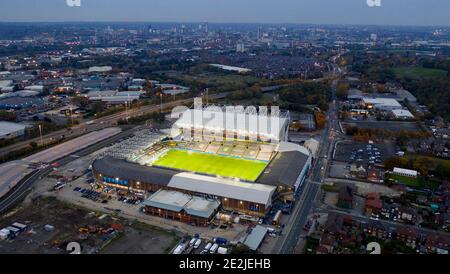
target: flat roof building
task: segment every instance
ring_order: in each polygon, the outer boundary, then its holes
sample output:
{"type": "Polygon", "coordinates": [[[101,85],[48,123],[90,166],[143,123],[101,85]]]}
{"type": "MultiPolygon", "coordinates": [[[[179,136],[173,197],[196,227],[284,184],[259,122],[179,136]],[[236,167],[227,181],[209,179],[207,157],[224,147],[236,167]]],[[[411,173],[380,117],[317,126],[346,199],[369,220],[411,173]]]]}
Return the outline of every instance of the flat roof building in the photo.
{"type": "Polygon", "coordinates": [[[363,103],[369,108],[374,108],[380,110],[386,110],[401,109],[402,107],[400,103],[395,99],[387,98],[371,98],[365,97],[363,98],[362,99],[363,103]]]}
{"type": "Polygon", "coordinates": [[[207,199],[202,197],[194,196],[185,193],[160,189],[146,200],[142,203],[145,207],[145,212],[149,214],[193,224],[196,225],[207,226],[209,221],[213,218],[220,205],[220,201],[213,199],[207,199]]]}
{"type": "Polygon", "coordinates": [[[395,167],[393,170],[393,173],[401,176],[412,177],[417,177],[419,173],[417,171],[408,169],[400,168],[395,167]]]}
{"type": "Polygon", "coordinates": [[[395,118],[400,119],[414,119],[414,115],[408,110],[402,109],[395,109],[391,111],[395,118]]]}
{"type": "Polygon", "coordinates": [[[253,229],[249,235],[248,235],[243,244],[249,247],[251,251],[252,250],[255,251],[259,248],[265,237],[267,233],[267,229],[268,228],[258,225],[253,228],[253,229]]]}
{"type": "Polygon", "coordinates": [[[10,139],[23,136],[24,135],[26,126],[16,123],[1,121],[0,122],[0,139],[10,139]]]}

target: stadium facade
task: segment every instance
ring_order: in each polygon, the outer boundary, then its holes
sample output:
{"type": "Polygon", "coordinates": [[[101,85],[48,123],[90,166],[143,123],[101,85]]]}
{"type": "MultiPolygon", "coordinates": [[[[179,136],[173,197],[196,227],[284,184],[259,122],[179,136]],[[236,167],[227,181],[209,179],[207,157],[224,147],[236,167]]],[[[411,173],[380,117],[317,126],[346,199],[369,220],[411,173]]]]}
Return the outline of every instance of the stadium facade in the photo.
{"type": "MultiPolygon", "coordinates": [[[[310,153],[305,147],[295,144],[286,142],[289,119],[288,115],[281,117],[271,116],[264,114],[262,119],[254,112],[234,112],[224,120],[233,119],[241,122],[234,125],[226,126],[220,120],[212,121],[211,116],[226,117],[225,108],[219,108],[214,111],[208,110],[197,111],[193,110],[186,110],[175,123],[179,131],[173,140],[163,145],[158,144],[159,150],[147,149],[140,160],[131,161],[108,156],[95,160],[92,166],[94,177],[100,182],[108,186],[117,187],[148,198],[144,203],[149,214],[170,218],[204,224],[210,216],[190,214],[176,202],[162,205],[154,200],[162,201],[154,196],[162,191],[183,193],[183,199],[188,200],[184,195],[189,195],[193,198],[211,201],[217,201],[221,209],[253,216],[264,217],[275,200],[288,201],[293,201],[294,194],[305,180],[311,165],[312,157],[310,153]],[[266,165],[263,171],[252,181],[229,177],[183,170],[152,165],[153,161],[171,149],[190,150],[206,154],[211,154],[257,161],[265,161],[266,165]],[[247,126],[241,125],[250,123],[254,118],[259,119],[258,126],[250,131],[247,126]],[[269,123],[269,130],[264,124],[269,123]]],[[[215,206],[205,212],[217,212],[216,204],[204,202],[205,205],[215,206]]],[[[184,161],[191,161],[188,157],[184,161]]]]}

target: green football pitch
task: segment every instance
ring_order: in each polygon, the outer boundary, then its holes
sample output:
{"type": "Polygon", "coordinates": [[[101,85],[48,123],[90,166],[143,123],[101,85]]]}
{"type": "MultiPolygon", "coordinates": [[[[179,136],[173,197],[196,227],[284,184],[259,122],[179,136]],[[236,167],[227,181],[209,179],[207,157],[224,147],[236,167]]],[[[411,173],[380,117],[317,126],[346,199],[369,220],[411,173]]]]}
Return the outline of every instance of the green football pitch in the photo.
{"type": "Polygon", "coordinates": [[[154,166],[166,167],[181,170],[203,173],[213,175],[217,175],[225,177],[237,178],[250,181],[255,181],[267,165],[265,162],[229,157],[183,150],[169,150],[166,154],[162,156],[153,163],[154,166]]]}

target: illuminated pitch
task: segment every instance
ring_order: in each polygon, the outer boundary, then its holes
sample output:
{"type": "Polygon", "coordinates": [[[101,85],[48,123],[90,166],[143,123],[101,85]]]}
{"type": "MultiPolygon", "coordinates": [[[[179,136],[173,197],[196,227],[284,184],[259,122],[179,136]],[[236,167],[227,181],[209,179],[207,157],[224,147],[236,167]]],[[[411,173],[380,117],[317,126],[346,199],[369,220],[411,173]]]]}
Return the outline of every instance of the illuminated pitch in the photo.
{"type": "Polygon", "coordinates": [[[172,149],[153,162],[153,166],[157,166],[187,171],[202,173],[219,176],[239,179],[249,181],[255,181],[268,164],[268,162],[256,160],[251,160],[206,153],[196,152],[185,150],[172,149]]]}

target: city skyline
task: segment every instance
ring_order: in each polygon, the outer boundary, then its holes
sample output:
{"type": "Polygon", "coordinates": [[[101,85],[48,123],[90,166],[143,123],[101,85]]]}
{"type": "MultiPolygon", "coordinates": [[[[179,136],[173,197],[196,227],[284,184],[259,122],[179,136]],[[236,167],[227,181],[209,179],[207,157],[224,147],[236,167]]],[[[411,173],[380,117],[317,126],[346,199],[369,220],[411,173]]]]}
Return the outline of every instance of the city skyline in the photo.
{"type": "Polygon", "coordinates": [[[366,0],[343,0],[339,1],[325,0],[304,0],[300,1],[286,0],[275,1],[269,0],[258,1],[254,0],[241,1],[233,0],[218,2],[212,5],[210,0],[191,0],[187,1],[173,0],[153,0],[146,2],[135,0],[126,1],[122,0],[109,1],[103,0],[81,0],[81,7],[69,7],[65,0],[46,0],[36,1],[18,0],[16,1],[1,1],[0,6],[0,22],[181,22],[241,23],[296,24],[377,25],[420,26],[450,26],[450,19],[447,15],[447,11],[450,10],[450,2],[443,0],[422,1],[418,0],[401,0],[381,1],[381,7],[369,7],[366,0]]]}

